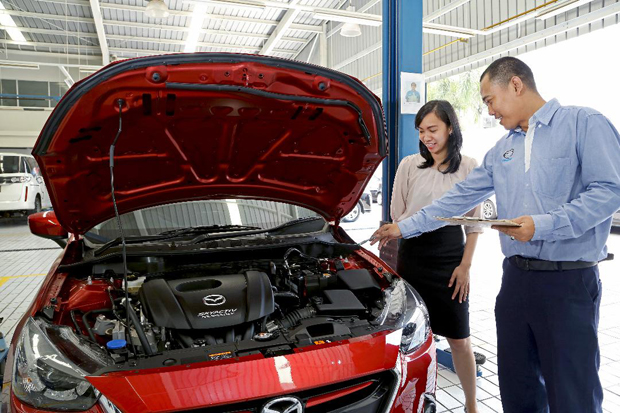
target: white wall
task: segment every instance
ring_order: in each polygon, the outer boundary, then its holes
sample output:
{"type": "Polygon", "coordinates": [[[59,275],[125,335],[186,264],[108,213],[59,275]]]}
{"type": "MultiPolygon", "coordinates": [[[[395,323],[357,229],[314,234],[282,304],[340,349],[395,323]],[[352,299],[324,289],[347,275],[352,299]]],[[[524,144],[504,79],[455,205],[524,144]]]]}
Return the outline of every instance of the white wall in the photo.
{"type": "Polygon", "coordinates": [[[39,134],[48,118],[51,113],[51,109],[47,110],[24,110],[21,108],[6,108],[0,108],[0,148],[32,148],[39,134]]]}
{"type": "MultiPolygon", "coordinates": [[[[562,105],[586,106],[596,109],[608,118],[616,128],[620,130],[620,110],[618,110],[618,96],[620,96],[620,83],[617,75],[620,58],[613,48],[620,40],[620,25],[613,25],[603,29],[584,34],[565,42],[561,42],[517,56],[530,66],[534,74],[538,89],[545,101],[556,97],[562,105]]],[[[481,162],[487,151],[503,136],[507,133],[502,126],[486,129],[479,126],[464,129],[463,153],[474,158],[481,162]]]]}
{"type": "MultiPolygon", "coordinates": [[[[57,67],[47,66],[40,66],[39,69],[11,68],[0,67],[0,79],[6,79],[32,81],[63,82],[65,77],[57,67]]],[[[77,77],[77,69],[75,73],[77,77]]]]}
{"type": "Polygon", "coordinates": [[[91,74],[84,72],[79,73],[79,67],[86,66],[101,66],[101,57],[69,55],[43,52],[25,51],[20,51],[9,49],[0,49],[0,61],[31,63],[40,63],[39,69],[20,69],[0,67],[0,79],[8,79],[40,81],[63,82],[65,78],[64,74],[60,71],[59,66],[64,64],[75,82],[91,74]]]}

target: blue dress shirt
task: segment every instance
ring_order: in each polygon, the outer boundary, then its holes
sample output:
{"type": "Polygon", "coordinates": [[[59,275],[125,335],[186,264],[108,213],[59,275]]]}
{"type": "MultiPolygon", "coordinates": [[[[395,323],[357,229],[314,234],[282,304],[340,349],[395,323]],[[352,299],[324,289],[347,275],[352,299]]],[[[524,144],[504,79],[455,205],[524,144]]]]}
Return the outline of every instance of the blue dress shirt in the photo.
{"type": "Polygon", "coordinates": [[[500,233],[502,251],[507,258],[515,255],[553,261],[598,261],[608,256],[605,244],[611,228],[611,217],[620,207],[620,135],[611,123],[597,111],[583,107],[563,107],[554,98],[540,108],[529,122],[530,127],[536,127],[532,146],[530,168],[525,172],[525,132],[519,128],[512,130],[487,153],[481,166],[475,169],[461,182],[443,196],[411,217],[397,223],[404,238],[411,238],[447,225],[433,218],[462,215],[496,193],[498,219],[511,219],[526,215],[532,216],[535,224],[535,234],[530,242],[520,242],[500,233]]]}

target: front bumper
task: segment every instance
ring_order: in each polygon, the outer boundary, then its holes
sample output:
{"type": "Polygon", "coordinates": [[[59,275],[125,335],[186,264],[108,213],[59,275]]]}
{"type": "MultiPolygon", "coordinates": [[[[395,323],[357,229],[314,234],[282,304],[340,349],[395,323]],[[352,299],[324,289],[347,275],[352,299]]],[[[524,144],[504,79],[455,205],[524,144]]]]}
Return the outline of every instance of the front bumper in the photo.
{"type": "MultiPolygon", "coordinates": [[[[371,389],[368,378],[392,376],[390,390],[384,393],[379,404],[365,406],[379,406],[377,412],[403,413],[408,412],[431,412],[427,395],[435,394],[437,371],[434,342],[431,334],[425,344],[412,355],[403,356],[399,350],[401,331],[382,333],[317,347],[310,350],[302,349],[294,354],[269,358],[250,356],[237,360],[232,359],[216,362],[193,363],[171,368],[113,372],[103,376],[89,377],[89,381],[121,412],[182,412],[199,408],[214,407],[214,411],[225,412],[229,406],[250,403],[256,405],[286,395],[303,396],[318,388],[336,388],[335,392],[315,396],[307,405],[307,413],[326,411],[327,403],[339,397],[351,396],[357,387],[341,387],[341,383],[358,383],[359,388],[371,389]]],[[[33,409],[17,400],[11,392],[9,385],[2,392],[10,400],[1,404],[0,412],[35,413],[45,411],[33,409]]],[[[114,412],[109,405],[104,409],[102,400],[88,411],[94,413],[114,412]]],[[[369,403],[375,399],[369,398],[369,403]]]]}

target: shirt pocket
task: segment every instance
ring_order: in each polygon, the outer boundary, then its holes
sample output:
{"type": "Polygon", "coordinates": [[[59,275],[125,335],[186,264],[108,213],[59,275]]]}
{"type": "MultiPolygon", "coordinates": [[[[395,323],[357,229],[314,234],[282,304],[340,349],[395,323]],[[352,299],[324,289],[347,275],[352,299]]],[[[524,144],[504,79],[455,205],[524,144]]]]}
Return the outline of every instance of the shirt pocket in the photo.
{"type": "Polygon", "coordinates": [[[533,184],[535,191],[540,194],[555,199],[567,199],[572,188],[575,175],[570,157],[563,157],[561,158],[543,158],[539,160],[537,167],[536,175],[533,184]]]}

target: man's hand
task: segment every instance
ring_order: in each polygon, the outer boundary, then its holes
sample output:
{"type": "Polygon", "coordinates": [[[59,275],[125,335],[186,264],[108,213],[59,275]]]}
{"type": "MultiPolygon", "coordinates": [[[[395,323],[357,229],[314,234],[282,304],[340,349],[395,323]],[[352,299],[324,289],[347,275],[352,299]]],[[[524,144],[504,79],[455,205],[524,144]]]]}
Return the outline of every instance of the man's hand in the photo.
{"type": "Polygon", "coordinates": [[[370,243],[372,245],[379,242],[378,248],[382,249],[390,240],[402,238],[402,235],[399,228],[397,224],[384,224],[372,235],[370,243]]]}
{"type": "Polygon", "coordinates": [[[459,303],[461,303],[467,299],[468,294],[469,296],[470,282],[470,265],[462,264],[456,267],[449,282],[448,288],[449,286],[450,288],[455,284],[455,288],[451,298],[454,300],[458,295],[459,303]]]}
{"type": "Polygon", "coordinates": [[[492,226],[492,228],[497,230],[509,236],[513,239],[523,242],[527,242],[531,240],[534,235],[535,231],[535,225],[533,220],[531,216],[522,216],[511,220],[522,225],[519,227],[497,226],[492,226]]]}

